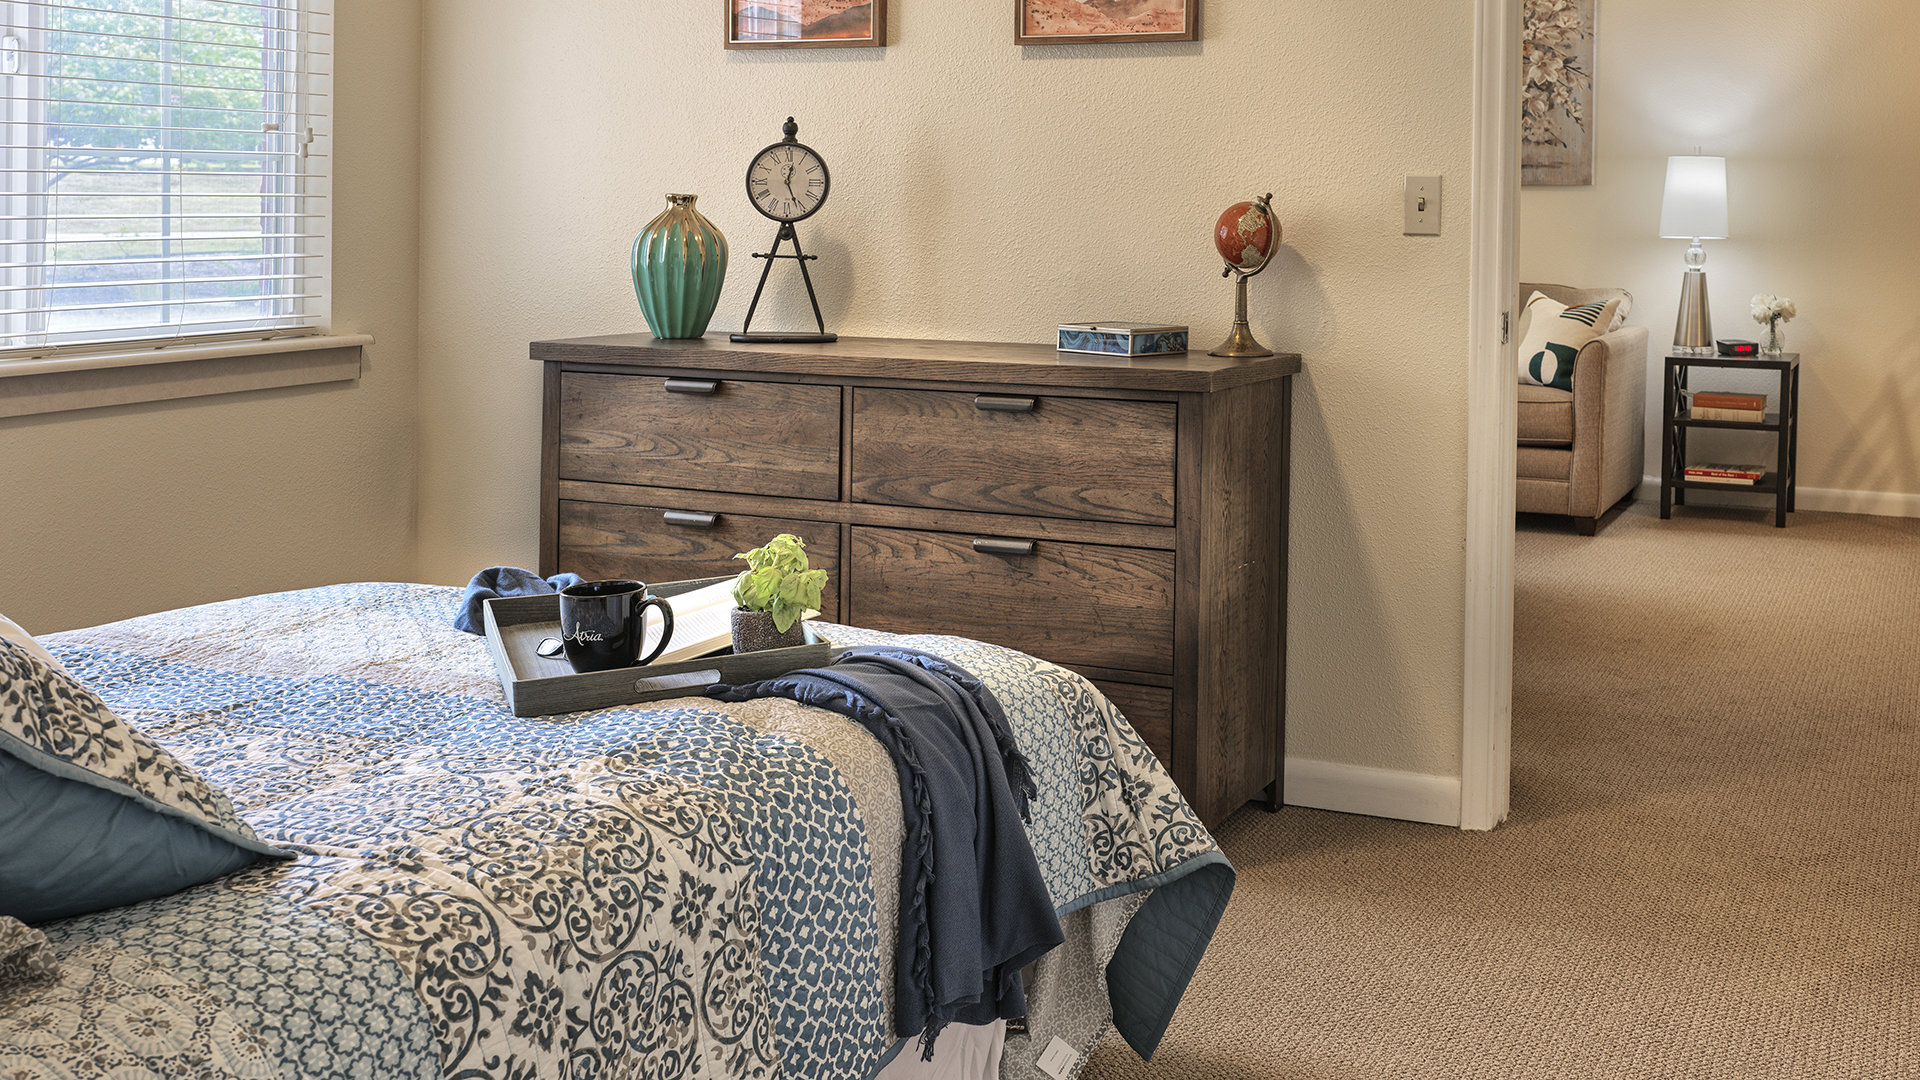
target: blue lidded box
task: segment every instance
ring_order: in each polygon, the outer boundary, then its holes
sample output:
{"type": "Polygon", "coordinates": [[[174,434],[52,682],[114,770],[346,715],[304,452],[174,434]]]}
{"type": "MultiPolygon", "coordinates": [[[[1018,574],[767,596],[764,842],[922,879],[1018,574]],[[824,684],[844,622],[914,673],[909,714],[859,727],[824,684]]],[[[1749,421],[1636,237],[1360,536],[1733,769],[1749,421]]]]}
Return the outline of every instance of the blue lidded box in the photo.
{"type": "Polygon", "coordinates": [[[1106,322],[1074,324],[1059,324],[1057,351],[1066,351],[1118,355],[1161,355],[1187,352],[1188,327],[1184,326],[1106,322]]]}

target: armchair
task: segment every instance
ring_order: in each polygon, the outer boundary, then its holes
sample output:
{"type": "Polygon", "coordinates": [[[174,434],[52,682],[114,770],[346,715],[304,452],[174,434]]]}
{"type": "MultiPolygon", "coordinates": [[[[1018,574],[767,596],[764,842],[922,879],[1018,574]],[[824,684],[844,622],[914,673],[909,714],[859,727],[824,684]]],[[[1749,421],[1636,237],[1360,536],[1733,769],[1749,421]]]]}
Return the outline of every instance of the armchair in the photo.
{"type": "Polygon", "coordinates": [[[1643,476],[1648,329],[1623,325],[1632,304],[1631,294],[1619,289],[1576,289],[1561,285],[1522,283],[1519,287],[1520,311],[1536,290],[1564,305],[1573,306],[1617,298],[1622,299],[1608,331],[1585,344],[1575,358],[1572,391],[1522,383],[1519,388],[1516,511],[1571,516],[1580,535],[1594,536],[1600,516],[1639,485],[1643,476]]]}

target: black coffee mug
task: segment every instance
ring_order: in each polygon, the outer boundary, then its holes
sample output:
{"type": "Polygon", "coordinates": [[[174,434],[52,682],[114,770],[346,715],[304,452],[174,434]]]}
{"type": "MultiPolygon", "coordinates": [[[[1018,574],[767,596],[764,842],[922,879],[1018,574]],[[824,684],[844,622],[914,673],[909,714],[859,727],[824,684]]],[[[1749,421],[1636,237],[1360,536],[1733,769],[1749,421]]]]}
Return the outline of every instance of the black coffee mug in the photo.
{"type": "Polygon", "coordinates": [[[646,583],[629,580],[605,580],[580,583],[561,589],[559,599],[561,634],[565,655],[575,671],[581,673],[615,669],[649,663],[667,648],[674,626],[673,608],[662,598],[648,594],[646,583]],[[658,607],[663,622],[659,643],[644,659],[638,659],[644,636],[645,614],[648,607],[658,607]]]}

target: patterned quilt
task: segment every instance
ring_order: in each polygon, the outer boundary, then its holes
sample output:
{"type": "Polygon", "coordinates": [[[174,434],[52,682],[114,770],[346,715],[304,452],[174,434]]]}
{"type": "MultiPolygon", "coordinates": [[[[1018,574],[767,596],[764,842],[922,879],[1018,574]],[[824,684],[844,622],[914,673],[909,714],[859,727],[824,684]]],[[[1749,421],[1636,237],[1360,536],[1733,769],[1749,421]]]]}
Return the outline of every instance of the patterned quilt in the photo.
{"type": "MultiPolygon", "coordinates": [[[[105,1077],[494,1078],[501,1080],[704,1077],[864,1078],[872,1075],[895,1042],[890,992],[901,824],[894,767],[868,733],[837,715],[775,699],[728,705],[698,697],[554,717],[514,718],[480,639],[451,628],[460,590],[437,586],[362,583],[240,599],[47,637],[45,645],[119,714],[223,789],[263,840],[300,853],[292,863],[265,863],[173,896],[39,926],[60,957],[59,980],[0,991],[0,1077],[10,1080],[105,1077]]],[[[822,626],[837,643],[896,642],[944,656],[980,677],[1000,699],[1041,786],[1029,834],[1057,907],[1079,931],[1036,975],[1034,1040],[1057,1031],[1082,1057],[1104,1031],[1115,971],[1158,967],[1115,996],[1145,1001],[1146,1028],[1163,1025],[1211,929],[1127,933],[1149,890],[1205,879],[1204,902],[1223,906],[1232,871],[1144,744],[1089,684],[1054,665],[976,641],[822,626]]],[[[1032,1056],[1009,1054],[1002,1076],[1036,1077],[1032,1056]]]]}

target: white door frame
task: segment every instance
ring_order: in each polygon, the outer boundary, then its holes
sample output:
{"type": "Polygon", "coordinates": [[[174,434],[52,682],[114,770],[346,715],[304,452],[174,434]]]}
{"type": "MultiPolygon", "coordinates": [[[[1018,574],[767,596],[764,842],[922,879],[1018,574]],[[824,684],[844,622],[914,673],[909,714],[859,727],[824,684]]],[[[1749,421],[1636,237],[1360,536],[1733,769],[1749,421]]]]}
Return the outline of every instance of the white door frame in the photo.
{"type": "Polygon", "coordinates": [[[1517,381],[1510,338],[1516,285],[1516,249],[1519,165],[1520,0],[1475,0],[1468,381],[1469,416],[1466,491],[1463,707],[1459,827],[1470,830],[1492,830],[1508,813],[1512,665],[1517,381]]]}

